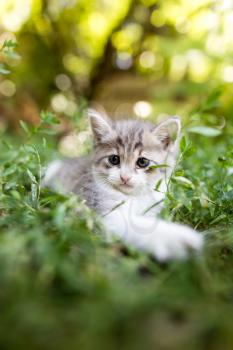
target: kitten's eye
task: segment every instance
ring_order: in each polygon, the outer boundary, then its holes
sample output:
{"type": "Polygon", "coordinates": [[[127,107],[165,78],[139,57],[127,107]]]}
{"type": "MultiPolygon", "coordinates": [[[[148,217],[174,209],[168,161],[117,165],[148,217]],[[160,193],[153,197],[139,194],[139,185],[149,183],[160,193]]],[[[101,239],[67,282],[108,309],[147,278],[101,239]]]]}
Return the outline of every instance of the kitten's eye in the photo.
{"type": "Polygon", "coordinates": [[[150,162],[151,161],[146,158],[142,157],[140,157],[139,159],[138,157],[137,163],[136,161],[137,166],[141,168],[145,168],[149,166],[150,162]]]}
{"type": "Polygon", "coordinates": [[[119,165],[120,163],[120,157],[117,155],[110,155],[108,158],[109,163],[113,165],[119,165]]]}

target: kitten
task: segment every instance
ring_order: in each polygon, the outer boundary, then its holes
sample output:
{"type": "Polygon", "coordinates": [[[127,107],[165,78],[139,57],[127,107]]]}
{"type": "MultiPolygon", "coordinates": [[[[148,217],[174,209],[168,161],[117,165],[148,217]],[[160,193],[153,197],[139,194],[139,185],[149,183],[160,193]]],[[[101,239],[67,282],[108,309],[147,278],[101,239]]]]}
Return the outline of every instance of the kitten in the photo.
{"type": "Polygon", "coordinates": [[[101,215],[109,238],[114,236],[118,237],[124,242],[154,255],[158,260],[163,261],[173,258],[185,258],[190,248],[197,251],[201,249],[203,243],[201,235],[187,226],[163,221],[157,217],[162,207],[170,177],[175,165],[176,159],[178,154],[181,124],[178,117],[172,117],[158,125],[134,120],[113,121],[93,110],[89,111],[90,122],[94,137],[94,150],[92,155],[88,157],[68,159],[54,162],[48,167],[44,180],[44,184],[58,191],[77,194],[86,200],[86,204],[101,215]],[[154,191],[157,184],[159,191],[154,191]]]}

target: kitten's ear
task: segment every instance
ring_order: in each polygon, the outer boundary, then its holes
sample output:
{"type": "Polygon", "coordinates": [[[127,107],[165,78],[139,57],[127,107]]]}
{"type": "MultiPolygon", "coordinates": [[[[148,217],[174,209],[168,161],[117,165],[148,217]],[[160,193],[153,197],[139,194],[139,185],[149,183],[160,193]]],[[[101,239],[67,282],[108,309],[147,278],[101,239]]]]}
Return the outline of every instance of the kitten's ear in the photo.
{"type": "Polygon", "coordinates": [[[105,136],[112,132],[112,124],[110,119],[106,116],[104,116],[95,110],[93,109],[88,109],[88,114],[92,131],[96,140],[99,141],[105,136]]]}
{"type": "Polygon", "coordinates": [[[180,120],[178,116],[174,116],[162,122],[153,129],[153,134],[160,140],[162,144],[164,149],[168,148],[171,145],[179,138],[181,130],[181,124],[180,120]]]}

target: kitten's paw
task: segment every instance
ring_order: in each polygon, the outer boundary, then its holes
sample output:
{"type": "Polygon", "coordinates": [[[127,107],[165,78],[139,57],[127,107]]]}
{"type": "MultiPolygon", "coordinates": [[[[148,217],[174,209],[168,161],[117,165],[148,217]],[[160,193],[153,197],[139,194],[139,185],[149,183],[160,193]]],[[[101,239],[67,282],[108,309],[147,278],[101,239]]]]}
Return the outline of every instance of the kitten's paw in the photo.
{"type": "Polygon", "coordinates": [[[186,226],[175,224],[166,224],[163,229],[158,236],[156,233],[152,243],[153,253],[158,261],[165,261],[173,259],[185,259],[190,251],[200,251],[203,246],[203,238],[201,234],[186,226]]]}

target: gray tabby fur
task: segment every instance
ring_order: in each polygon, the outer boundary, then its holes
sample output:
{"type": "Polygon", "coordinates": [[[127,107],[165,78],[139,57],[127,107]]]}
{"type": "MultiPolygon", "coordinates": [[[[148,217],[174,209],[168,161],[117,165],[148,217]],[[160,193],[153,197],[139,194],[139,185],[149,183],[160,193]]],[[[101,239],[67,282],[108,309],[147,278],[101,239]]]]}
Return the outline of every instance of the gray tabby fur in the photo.
{"type": "Polygon", "coordinates": [[[102,216],[106,228],[127,243],[131,244],[140,249],[151,251],[159,260],[165,260],[174,257],[185,257],[188,247],[198,250],[202,244],[201,236],[189,228],[176,224],[167,223],[156,218],[162,206],[171,174],[175,165],[179,147],[180,129],[180,122],[178,117],[172,117],[156,126],[152,123],[133,120],[112,121],[93,110],[89,111],[90,121],[94,137],[94,147],[93,152],[90,156],[56,161],[48,167],[43,183],[57,191],[76,194],[85,199],[87,205],[102,216]],[[136,163],[139,156],[150,160],[150,166],[165,164],[168,167],[154,168],[139,168],[136,163]],[[111,165],[107,157],[113,154],[120,156],[120,165],[111,165]],[[155,185],[160,183],[159,191],[154,191],[155,185]],[[172,247],[171,240],[174,236],[174,243],[172,247]],[[170,235],[174,229],[174,235],[170,235]]]}

